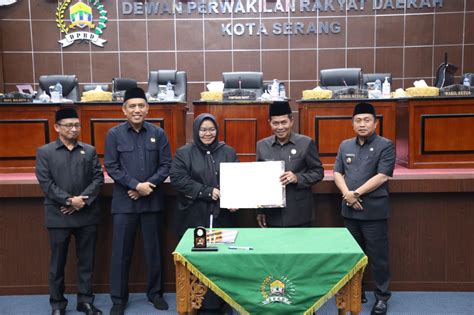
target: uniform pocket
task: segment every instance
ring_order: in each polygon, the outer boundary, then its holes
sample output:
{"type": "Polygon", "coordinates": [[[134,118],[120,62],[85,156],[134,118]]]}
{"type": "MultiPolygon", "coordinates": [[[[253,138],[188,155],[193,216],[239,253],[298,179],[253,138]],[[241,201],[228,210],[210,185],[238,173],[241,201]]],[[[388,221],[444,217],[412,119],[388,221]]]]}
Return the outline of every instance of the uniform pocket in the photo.
{"type": "Polygon", "coordinates": [[[156,143],[146,143],[146,146],[145,144],[146,149],[151,151],[155,151],[159,149],[158,146],[158,144],[156,143]]]}
{"type": "Polygon", "coordinates": [[[117,151],[122,152],[129,152],[133,151],[134,147],[131,145],[118,145],[117,147],[117,151]]]}

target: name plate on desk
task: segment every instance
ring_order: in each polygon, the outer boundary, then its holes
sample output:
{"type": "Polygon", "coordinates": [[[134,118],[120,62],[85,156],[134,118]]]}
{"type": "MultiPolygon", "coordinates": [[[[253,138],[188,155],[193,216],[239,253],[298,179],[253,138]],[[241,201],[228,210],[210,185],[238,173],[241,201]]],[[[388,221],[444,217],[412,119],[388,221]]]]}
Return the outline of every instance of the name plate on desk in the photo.
{"type": "Polygon", "coordinates": [[[223,97],[224,100],[233,100],[237,101],[242,100],[248,100],[255,101],[256,99],[256,93],[253,91],[244,90],[240,89],[234,89],[236,90],[225,91],[223,97]]]}
{"type": "Polygon", "coordinates": [[[368,92],[369,91],[360,89],[354,88],[346,88],[348,89],[344,89],[338,90],[333,93],[333,97],[336,99],[364,99],[368,98],[368,92]]]}
{"type": "Polygon", "coordinates": [[[32,98],[2,98],[1,97],[0,102],[7,103],[21,103],[32,102],[32,98]]]}
{"type": "Polygon", "coordinates": [[[443,96],[469,96],[474,95],[474,88],[472,87],[466,86],[459,84],[456,84],[448,86],[441,88],[440,89],[440,95],[443,96]]]}
{"type": "Polygon", "coordinates": [[[0,102],[7,103],[18,103],[22,102],[23,103],[28,102],[32,102],[33,100],[33,96],[28,94],[16,92],[9,92],[11,93],[7,93],[2,96],[0,96],[0,102]]]}

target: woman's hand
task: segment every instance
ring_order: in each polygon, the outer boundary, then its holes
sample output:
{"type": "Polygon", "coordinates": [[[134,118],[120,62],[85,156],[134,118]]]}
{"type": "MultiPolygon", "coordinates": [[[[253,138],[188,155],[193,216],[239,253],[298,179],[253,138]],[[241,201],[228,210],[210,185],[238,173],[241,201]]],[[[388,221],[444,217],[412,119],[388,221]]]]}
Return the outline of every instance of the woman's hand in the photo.
{"type": "Polygon", "coordinates": [[[212,195],[212,199],[214,200],[218,200],[220,197],[220,190],[216,188],[213,188],[212,195]]]}

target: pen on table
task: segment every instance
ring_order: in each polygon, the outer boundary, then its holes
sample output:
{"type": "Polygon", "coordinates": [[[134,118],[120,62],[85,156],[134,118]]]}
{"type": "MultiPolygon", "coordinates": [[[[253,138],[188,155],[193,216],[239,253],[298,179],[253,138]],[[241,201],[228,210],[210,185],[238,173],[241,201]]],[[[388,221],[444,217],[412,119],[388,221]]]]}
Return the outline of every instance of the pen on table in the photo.
{"type": "Polygon", "coordinates": [[[237,250],[253,250],[253,247],[243,246],[228,246],[228,249],[237,250]]]}

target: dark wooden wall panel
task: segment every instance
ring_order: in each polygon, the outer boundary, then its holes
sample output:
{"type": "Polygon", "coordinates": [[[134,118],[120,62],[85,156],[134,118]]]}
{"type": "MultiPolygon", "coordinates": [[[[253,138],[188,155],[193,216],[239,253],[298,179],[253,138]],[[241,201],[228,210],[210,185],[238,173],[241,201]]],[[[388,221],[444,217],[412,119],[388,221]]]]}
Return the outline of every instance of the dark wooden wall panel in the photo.
{"type": "Polygon", "coordinates": [[[474,113],[461,115],[454,114],[440,115],[422,115],[422,140],[423,144],[422,151],[427,154],[431,154],[451,152],[456,152],[460,153],[464,152],[469,153],[474,153],[474,140],[473,133],[466,132],[468,129],[474,131],[474,113]]]}
{"type": "Polygon", "coordinates": [[[19,119],[15,120],[0,120],[0,134],[2,139],[0,149],[0,159],[6,159],[10,160],[21,159],[35,159],[36,152],[36,148],[50,141],[49,128],[49,123],[47,119],[19,119]]]}
{"type": "Polygon", "coordinates": [[[445,98],[427,98],[409,99],[408,104],[409,123],[406,127],[408,135],[408,168],[459,168],[474,167],[474,143],[471,135],[473,134],[474,97],[454,98],[456,97],[447,97],[445,98]]]}
{"type": "Polygon", "coordinates": [[[244,119],[224,119],[224,126],[223,130],[224,134],[224,141],[229,145],[233,147],[239,154],[239,159],[243,161],[246,160],[255,161],[256,157],[256,147],[258,128],[258,123],[256,119],[248,118],[244,119]]]}
{"type": "MultiPolygon", "coordinates": [[[[352,114],[354,107],[358,100],[323,100],[321,101],[300,101],[299,106],[299,132],[315,139],[316,144],[319,151],[321,160],[325,168],[330,169],[333,167],[339,146],[343,140],[354,137],[354,132],[352,126],[352,114]]],[[[377,129],[377,133],[390,139],[395,142],[396,136],[396,106],[397,102],[392,100],[370,100],[376,109],[378,122],[377,129]]]]}
{"type": "MultiPolygon", "coordinates": [[[[0,138],[2,145],[0,149],[0,173],[11,172],[30,172],[34,171],[36,148],[57,138],[57,133],[54,129],[55,113],[60,107],[56,104],[2,104],[0,108],[0,138]]],[[[106,133],[109,129],[125,120],[121,105],[117,103],[100,103],[96,104],[86,103],[64,105],[77,108],[82,125],[80,140],[96,146],[99,156],[103,157],[106,133]]],[[[154,123],[164,128],[169,140],[172,153],[180,146],[184,145],[186,137],[185,133],[186,127],[185,120],[187,108],[185,103],[151,103],[147,121],[154,123]]]]}
{"type": "MultiPolygon", "coordinates": [[[[391,217],[389,221],[390,250],[392,273],[392,290],[428,291],[432,290],[453,291],[474,291],[474,240],[471,235],[474,224],[474,174],[465,173],[460,175],[438,176],[397,176],[389,182],[391,194],[391,217]]],[[[0,266],[0,294],[47,294],[47,273],[49,261],[49,249],[48,238],[43,219],[42,193],[34,180],[23,181],[11,180],[11,185],[3,179],[0,188],[0,266]]],[[[112,184],[108,180],[101,193],[102,220],[99,230],[94,286],[95,292],[109,292],[108,283],[110,264],[112,225],[110,210],[112,184]]],[[[313,227],[335,227],[344,226],[340,211],[341,197],[329,175],[324,181],[313,187],[315,205],[313,227]]],[[[176,193],[168,183],[162,186],[165,192],[164,243],[165,290],[174,291],[174,267],[171,254],[177,243],[174,227],[174,212],[176,208],[176,193]]],[[[146,271],[140,234],[138,233],[130,277],[130,292],[143,292],[146,286],[145,281],[146,271]]],[[[70,250],[66,276],[67,292],[76,292],[74,246],[70,250]]],[[[241,227],[256,227],[255,212],[251,210],[239,210],[237,224],[241,227]]],[[[367,271],[366,282],[371,278],[367,271]]]]}

